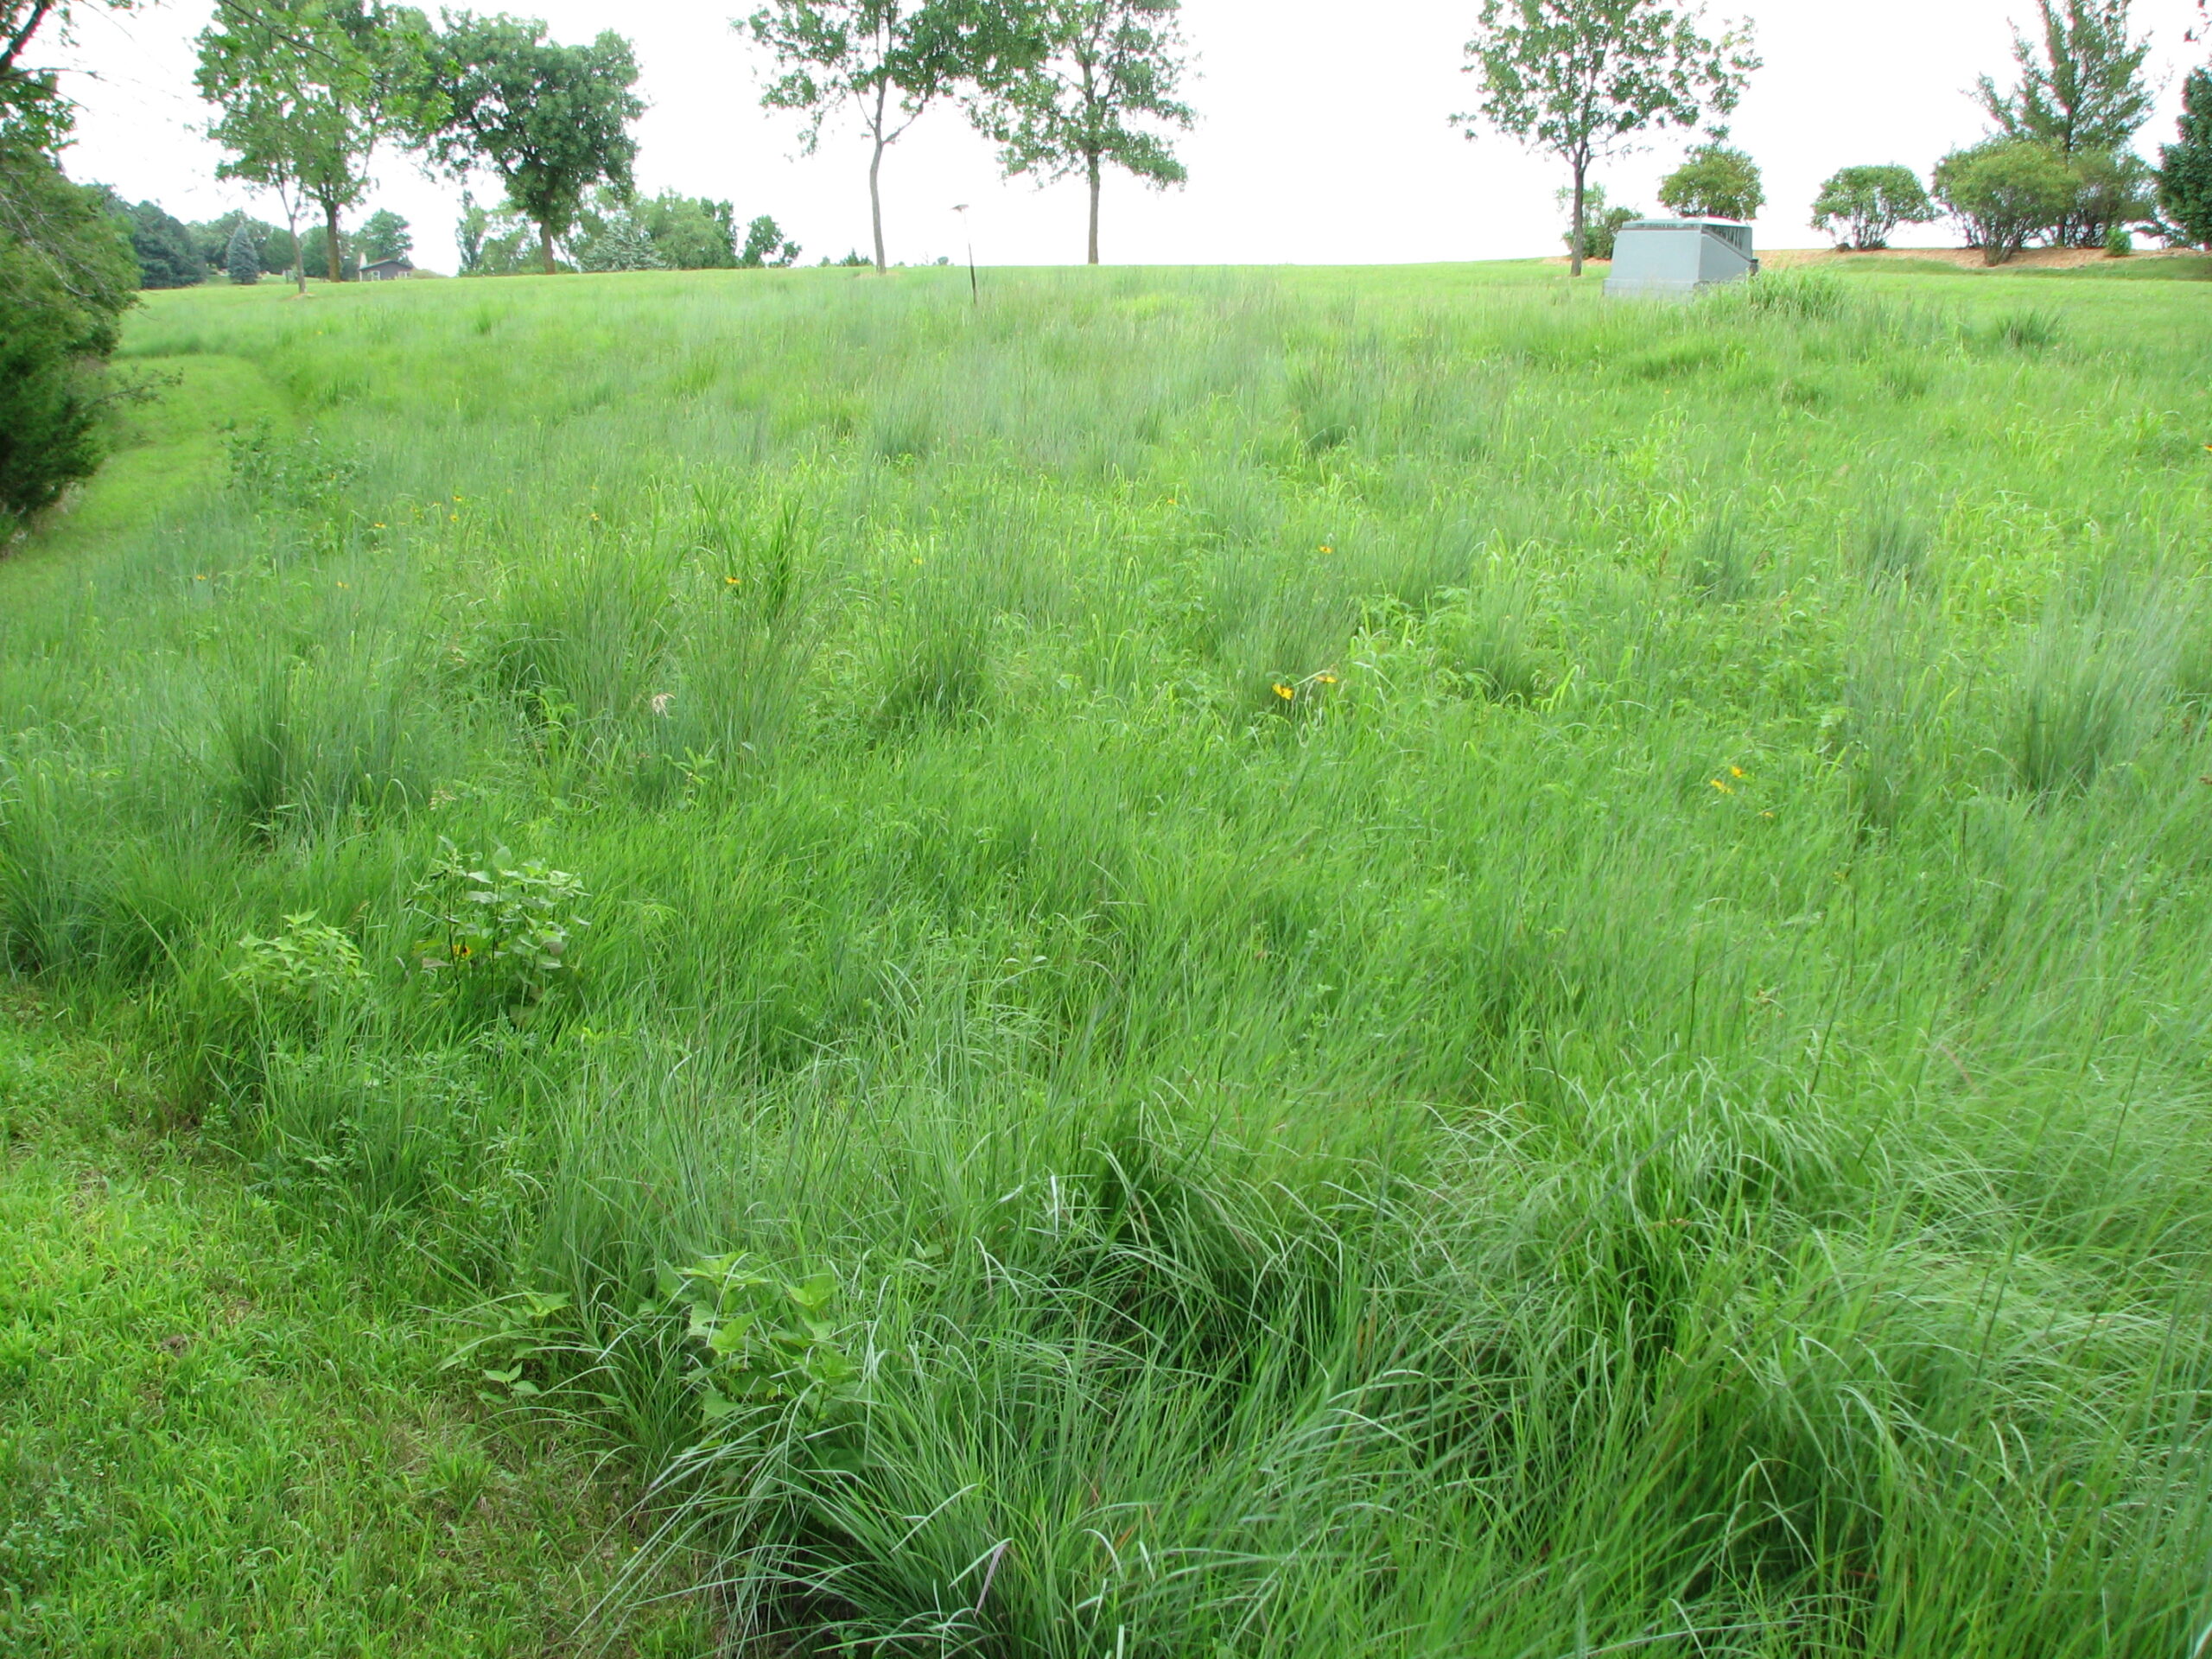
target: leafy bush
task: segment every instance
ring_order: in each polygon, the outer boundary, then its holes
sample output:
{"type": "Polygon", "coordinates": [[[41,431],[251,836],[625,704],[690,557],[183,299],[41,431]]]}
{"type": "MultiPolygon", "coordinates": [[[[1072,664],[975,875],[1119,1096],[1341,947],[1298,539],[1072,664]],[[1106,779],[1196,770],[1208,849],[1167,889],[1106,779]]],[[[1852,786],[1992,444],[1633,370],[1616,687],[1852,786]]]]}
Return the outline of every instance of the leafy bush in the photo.
{"type": "Polygon", "coordinates": [[[1937,210],[1915,173],[1901,165],[1849,167],[1829,177],[1814,204],[1812,227],[1834,237],[1840,245],[1863,251],[1883,249],[1899,225],[1932,223],[1937,210]]]}
{"type": "Polygon", "coordinates": [[[1683,216],[1747,221],[1755,219],[1765,201],[1761,170],[1746,153],[1716,143],[1693,149],[1685,162],[1662,183],[1659,198],[1670,210],[1683,216]]]}
{"type": "Polygon", "coordinates": [[[2075,198],[2058,230],[2061,245],[2088,249],[2105,246],[2114,232],[2124,232],[2129,226],[2152,221],[2156,213],[2155,174],[2143,160],[2131,152],[2089,151],[2075,155],[2069,164],[2075,178],[2075,198]]]}
{"type": "Polygon", "coordinates": [[[1966,226],[1972,245],[1982,249],[1986,263],[1993,266],[2009,262],[2036,236],[2054,236],[2078,200],[2081,186],[2069,165],[2050,149],[2028,140],[1999,139],[1948,155],[1936,168],[1934,195],[1966,226]]]}
{"type": "MultiPolygon", "coordinates": [[[[1593,184],[1586,191],[1584,248],[1586,258],[1600,261],[1612,260],[1619,231],[1644,216],[1641,209],[1611,206],[1603,186],[1593,184]]],[[[1571,253],[1573,247],[1571,190],[1560,190],[1556,195],[1568,219],[1561,239],[1571,253]]]]}
{"type": "Polygon", "coordinates": [[[75,187],[43,156],[0,144],[0,524],[49,505],[72,483],[92,474],[101,458],[100,415],[110,397],[103,369],[118,343],[120,315],[131,304],[138,275],[131,245],[99,192],[75,187]]]}
{"type": "Polygon", "coordinates": [[[314,912],[285,916],[285,931],[272,938],[245,937],[238,943],[238,960],[225,973],[226,981],[259,1007],[297,1008],[334,1001],[365,983],[368,976],[359,946],[342,930],[319,921],[314,912]]]}

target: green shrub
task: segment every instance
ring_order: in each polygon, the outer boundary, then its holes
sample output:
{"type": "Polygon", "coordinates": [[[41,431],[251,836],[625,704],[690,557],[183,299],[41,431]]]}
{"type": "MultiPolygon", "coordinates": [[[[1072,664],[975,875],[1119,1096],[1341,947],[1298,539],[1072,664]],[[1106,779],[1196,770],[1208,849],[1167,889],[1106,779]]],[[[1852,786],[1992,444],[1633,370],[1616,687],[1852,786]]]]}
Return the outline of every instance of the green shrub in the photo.
{"type": "Polygon", "coordinates": [[[137,275],[130,242],[96,192],[73,186],[43,156],[0,144],[0,192],[10,210],[0,219],[0,542],[12,522],[53,503],[69,485],[91,474],[102,456],[102,413],[112,397],[104,369],[118,343],[120,316],[132,302],[137,275]]]}
{"type": "Polygon", "coordinates": [[[1936,216],[1936,207],[1916,175],[1909,168],[1890,165],[1851,167],[1840,170],[1824,183],[1813,207],[1812,227],[1833,236],[1840,245],[1863,251],[1883,249],[1899,225],[1931,223],[1936,216]]]}
{"type": "Polygon", "coordinates": [[[2059,239],[2063,245],[2083,248],[2107,247],[2114,235],[2125,237],[2130,226],[2152,221],[2157,210],[2155,173],[2141,158],[2129,152],[2091,151],[2075,155],[2069,162],[2075,181],[2074,199],[2059,226],[2059,239]]]}
{"type": "MultiPolygon", "coordinates": [[[[1584,243],[1585,258],[1608,262],[1613,257],[1619,231],[1643,216],[1641,209],[1610,205],[1604,186],[1592,183],[1586,191],[1584,243]]],[[[1567,226],[1561,239],[1571,253],[1573,247],[1571,189],[1558,192],[1559,203],[1567,212],[1567,226]]]]}
{"type": "Polygon", "coordinates": [[[2065,160],[2046,147],[2030,140],[1999,138],[1947,156],[1936,170],[1934,195],[1966,226],[1971,243],[1982,250],[1986,262],[1993,266],[2010,262],[2034,237],[2056,235],[2077,201],[2080,183],[2065,160]]]}

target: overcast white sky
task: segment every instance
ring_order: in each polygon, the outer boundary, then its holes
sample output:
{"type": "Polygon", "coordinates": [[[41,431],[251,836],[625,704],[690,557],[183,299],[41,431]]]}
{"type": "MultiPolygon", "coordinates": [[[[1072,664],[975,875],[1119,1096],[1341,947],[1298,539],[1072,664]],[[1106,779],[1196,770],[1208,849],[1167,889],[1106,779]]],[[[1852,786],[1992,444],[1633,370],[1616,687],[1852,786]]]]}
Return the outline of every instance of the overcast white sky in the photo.
{"type": "MultiPolygon", "coordinates": [[[[1481,259],[1558,252],[1558,166],[1491,135],[1470,144],[1446,121],[1474,101],[1461,54],[1478,0],[1185,0],[1186,29],[1199,64],[1190,95],[1201,123],[1184,142],[1192,184],[1161,196],[1119,179],[1109,183],[1103,240],[1109,262],[1166,264],[1355,263],[1481,259]]],[[[1806,211],[1821,180],[1842,164],[1898,161],[1921,168],[1984,130],[1964,92],[1979,73],[2007,69],[2010,18],[2031,16],[2033,0],[1740,0],[1712,7],[1715,16],[1750,16],[1766,62],[1733,124],[1733,137],[1764,166],[1770,203],[1759,227],[1762,246],[1813,246],[1806,211]]],[[[817,157],[798,160],[795,124],[759,107],[760,61],[728,22],[748,0],[510,0],[570,41],[613,28],[632,39],[642,67],[639,185],[734,200],[741,220],[770,212],[804,245],[807,261],[868,245],[864,147],[849,126],[830,130],[817,157]]],[[[210,113],[192,92],[193,39],[207,21],[212,0],[164,0],[143,14],[86,16],[73,51],[45,55],[78,66],[66,86],[85,106],[70,170],[194,219],[243,205],[273,220],[275,207],[213,178],[219,152],[200,135],[210,113]]],[[[984,264],[1062,264],[1083,257],[1083,190],[1000,181],[990,149],[950,107],[931,111],[886,162],[887,218],[892,258],[917,262],[963,251],[955,203],[972,203],[976,257],[984,264]]],[[[451,270],[459,186],[425,178],[409,157],[385,155],[375,200],[413,221],[419,264],[451,270]]],[[[2184,41],[2195,0],[2136,0],[2137,23],[2154,36],[2153,70],[2167,85],[2145,149],[2172,136],[2182,72],[2209,51],[2184,41]]],[[[1656,209],[1655,184],[1684,147],[1679,136],[1658,135],[1651,151],[1613,163],[1601,175],[1616,200],[1656,209]]]]}

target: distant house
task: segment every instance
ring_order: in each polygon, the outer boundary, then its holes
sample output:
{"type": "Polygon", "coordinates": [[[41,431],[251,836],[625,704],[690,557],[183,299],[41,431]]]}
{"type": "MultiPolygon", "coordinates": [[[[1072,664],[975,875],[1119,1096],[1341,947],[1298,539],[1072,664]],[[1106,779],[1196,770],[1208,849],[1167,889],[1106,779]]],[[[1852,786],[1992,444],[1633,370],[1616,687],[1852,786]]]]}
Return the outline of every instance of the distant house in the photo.
{"type": "Polygon", "coordinates": [[[406,257],[401,256],[363,265],[359,272],[359,279],[365,282],[396,280],[413,275],[416,269],[406,257]]]}

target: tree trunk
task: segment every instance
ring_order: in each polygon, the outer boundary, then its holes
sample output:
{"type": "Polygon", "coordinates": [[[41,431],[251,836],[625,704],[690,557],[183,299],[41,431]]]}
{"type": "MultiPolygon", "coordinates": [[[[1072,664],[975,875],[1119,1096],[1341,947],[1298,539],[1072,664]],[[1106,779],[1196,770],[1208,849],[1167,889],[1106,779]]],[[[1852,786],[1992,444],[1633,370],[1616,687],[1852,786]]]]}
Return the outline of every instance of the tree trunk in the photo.
{"type": "Polygon", "coordinates": [[[295,200],[288,195],[284,200],[288,230],[293,240],[294,258],[292,264],[298,295],[304,297],[307,292],[302,248],[297,229],[297,205],[295,200]]]}
{"type": "Polygon", "coordinates": [[[545,274],[550,276],[559,274],[555,255],[553,238],[549,226],[542,223],[539,226],[542,257],[545,274]]]}
{"type": "Polygon", "coordinates": [[[869,187],[875,269],[880,273],[887,271],[887,266],[880,194],[880,172],[886,144],[880,136],[875,142],[869,173],[869,187]]]}
{"type": "Polygon", "coordinates": [[[1088,157],[1088,179],[1090,192],[1088,263],[1095,267],[1101,264],[1100,244],[1100,206],[1102,186],[1102,169],[1099,157],[1094,155],[1088,157]]]}
{"type": "Polygon", "coordinates": [[[327,201],[324,205],[326,236],[326,272],[327,280],[335,285],[342,280],[341,252],[339,226],[339,209],[327,201]]]}
{"type": "Polygon", "coordinates": [[[1571,255],[1571,277],[1579,278],[1583,273],[1586,227],[1586,162],[1577,161],[1573,167],[1573,196],[1571,255]]]}

